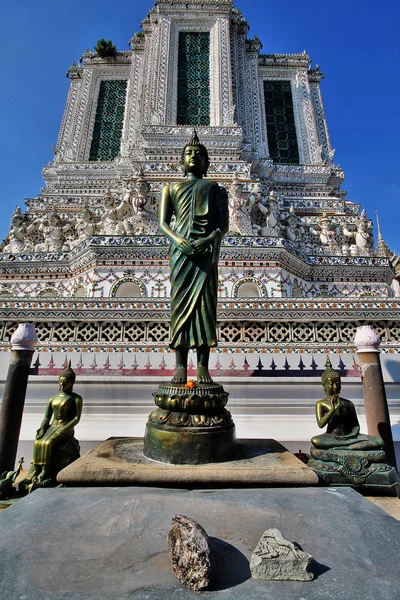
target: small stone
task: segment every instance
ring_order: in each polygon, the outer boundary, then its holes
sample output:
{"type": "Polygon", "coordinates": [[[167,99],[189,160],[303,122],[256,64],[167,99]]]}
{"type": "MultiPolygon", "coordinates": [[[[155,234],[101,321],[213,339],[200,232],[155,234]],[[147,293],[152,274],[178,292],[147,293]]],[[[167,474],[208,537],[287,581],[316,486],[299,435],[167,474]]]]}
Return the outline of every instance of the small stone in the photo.
{"type": "Polygon", "coordinates": [[[282,580],[311,581],[314,576],[312,569],[313,556],[299,549],[291,542],[285,539],[279,530],[275,529],[269,529],[264,532],[252,555],[250,566],[252,577],[256,579],[271,580],[282,580]]]}
{"type": "Polygon", "coordinates": [[[168,543],[173,573],[181,583],[193,590],[197,591],[205,589],[209,587],[211,583],[213,575],[213,566],[214,562],[210,542],[207,534],[203,528],[195,521],[183,515],[175,515],[172,520],[171,524],[171,528],[168,534],[168,543]]]}

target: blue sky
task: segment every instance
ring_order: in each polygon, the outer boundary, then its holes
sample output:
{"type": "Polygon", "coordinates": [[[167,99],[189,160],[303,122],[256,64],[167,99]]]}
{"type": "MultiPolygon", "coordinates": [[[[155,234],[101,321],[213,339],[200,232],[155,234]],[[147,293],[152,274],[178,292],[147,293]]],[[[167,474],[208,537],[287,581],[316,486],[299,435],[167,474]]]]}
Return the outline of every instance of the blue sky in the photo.
{"type": "MultiPolygon", "coordinates": [[[[334,3],[326,3],[319,0],[279,0],[236,0],[235,4],[243,13],[250,25],[249,36],[258,35],[263,44],[263,53],[283,53],[300,52],[306,49],[314,64],[319,63],[326,77],[321,86],[332,144],[336,150],[335,161],[345,170],[346,178],[343,188],[348,190],[347,199],[361,204],[367,211],[367,216],[374,219],[377,208],[385,240],[392,249],[400,252],[397,222],[400,218],[400,93],[398,27],[400,19],[400,2],[396,0],[338,0],[334,3]]],[[[118,49],[128,49],[128,41],[133,33],[140,30],[140,23],[154,4],[153,0],[137,2],[125,0],[105,1],[71,0],[64,2],[49,0],[22,0],[3,4],[0,26],[0,129],[2,136],[0,168],[1,180],[1,200],[0,239],[6,235],[15,203],[24,208],[24,198],[36,196],[44,185],[41,168],[53,158],[52,147],[56,142],[69,84],[65,74],[72,61],[77,61],[87,47],[92,49],[100,37],[111,39],[118,49]]]]}

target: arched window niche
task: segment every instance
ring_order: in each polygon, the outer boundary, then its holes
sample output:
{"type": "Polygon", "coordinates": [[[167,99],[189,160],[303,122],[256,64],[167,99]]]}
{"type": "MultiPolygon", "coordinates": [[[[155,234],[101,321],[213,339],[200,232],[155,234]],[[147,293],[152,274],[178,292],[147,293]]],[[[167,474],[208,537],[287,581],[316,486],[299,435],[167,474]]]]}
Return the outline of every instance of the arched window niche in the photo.
{"type": "Polygon", "coordinates": [[[146,296],[146,290],[144,284],[139,280],[135,278],[128,279],[126,278],[115,283],[110,292],[110,296],[114,298],[138,298],[146,296]]]}
{"type": "Polygon", "coordinates": [[[235,283],[233,287],[232,292],[233,297],[248,298],[256,298],[267,297],[267,292],[265,286],[261,281],[254,278],[248,279],[243,278],[239,280],[235,283]]]}

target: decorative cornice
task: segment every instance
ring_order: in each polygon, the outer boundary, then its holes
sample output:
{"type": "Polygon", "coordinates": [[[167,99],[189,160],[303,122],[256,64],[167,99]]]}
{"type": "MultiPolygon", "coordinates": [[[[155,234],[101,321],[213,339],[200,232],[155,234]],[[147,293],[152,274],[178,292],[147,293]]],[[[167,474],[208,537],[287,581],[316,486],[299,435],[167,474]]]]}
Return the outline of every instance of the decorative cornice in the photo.
{"type": "Polygon", "coordinates": [[[253,39],[246,39],[246,52],[248,53],[252,53],[259,54],[263,46],[261,41],[260,40],[256,34],[253,39]]]}
{"type": "Polygon", "coordinates": [[[259,59],[259,66],[265,66],[287,68],[294,68],[298,69],[301,68],[308,69],[310,58],[305,50],[300,54],[260,54],[259,59]]]}
{"type": "MultiPolygon", "coordinates": [[[[173,154],[180,156],[182,149],[191,137],[193,132],[193,126],[165,125],[156,125],[144,124],[140,132],[144,142],[143,145],[144,152],[150,156],[153,155],[173,154]]],[[[217,156],[222,153],[234,157],[239,160],[242,152],[243,136],[242,127],[233,125],[224,127],[214,126],[200,126],[196,128],[200,140],[208,149],[211,156],[216,154],[217,156]]]]}
{"type": "Polygon", "coordinates": [[[222,7],[230,9],[233,9],[233,4],[232,0],[172,0],[157,0],[154,8],[150,12],[150,14],[157,12],[159,13],[185,10],[186,11],[194,11],[206,9],[218,9],[222,7]]]}
{"type": "Polygon", "coordinates": [[[138,32],[134,34],[134,35],[128,42],[131,47],[133,51],[143,51],[145,47],[145,36],[144,32],[138,32]]]}
{"type": "MultiPolygon", "coordinates": [[[[47,252],[38,252],[18,254],[0,254],[0,262],[5,266],[9,264],[14,267],[18,263],[55,263],[70,262],[85,251],[97,249],[118,248],[122,256],[125,251],[129,252],[131,248],[151,248],[155,260],[160,259],[160,251],[164,255],[162,248],[167,248],[169,244],[164,236],[154,236],[150,235],[144,236],[98,236],[89,237],[71,251],[47,252]]],[[[251,256],[251,249],[263,249],[267,252],[271,248],[283,248],[300,258],[305,262],[312,265],[379,267],[385,267],[393,268],[390,259],[386,257],[350,256],[319,256],[307,255],[291,242],[283,238],[256,236],[227,236],[223,241],[221,246],[222,252],[228,248],[244,251],[251,256]]]]}
{"type": "Polygon", "coordinates": [[[65,77],[70,78],[71,81],[79,80],[82,78],[83,72],[83,67],[80,67],[73,63],[68,70],[65,77]]]}
{"type": "MultiPolygon", "coordinates": [[[[370,321],[388,320],[400,323],[400,299],[361,299],[357,298],[337,299],[290,298],[290,299],[256,298],[230,298],[218,300],[218,321],[247,320],[251,311],[251,319],[282,321],[302,321],[312,318],[317,321],[347,321],[351,320],[370,321]]],[[[52,298],[32,300],[28,299],[0,299],[0,319],[18,321],[24,320],[33,322],[39,320],[50,321],[96,321],[100,320],[117,321],[121,319],[138,320],[166,321],[170,319],[170,299],[111,299],[95,298],[74,298],[76,299],[52,298]]]]}
{"type": "Polygon", "coordinates": [[[128,50],[129,51],[118,51],[115,57],[106,57],[102,58],[98,56],[95,52],[91,52],[90,50],[86,50],[81,57],[79,62],[85,66],[83,67],[92,66],[114,66],[122,64],[130,64],[132,52],[128,50]]]}
{"type": "Polygon", "coordinates": [[[317,64],[315,68],[316,69],[310,68],[308,70],[308,78],[310,82],[315,83],[319,83],[321,79],[324,79],[324,76],[318,64],[317,64]]]}

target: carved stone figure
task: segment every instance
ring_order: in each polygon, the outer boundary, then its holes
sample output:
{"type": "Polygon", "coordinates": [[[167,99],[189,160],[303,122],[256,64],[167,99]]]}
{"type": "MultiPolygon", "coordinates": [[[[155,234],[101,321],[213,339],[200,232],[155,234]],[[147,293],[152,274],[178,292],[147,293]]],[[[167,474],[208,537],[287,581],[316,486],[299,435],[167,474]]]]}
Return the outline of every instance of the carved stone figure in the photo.
{"type": "Polygon", "coordinates": [[[197,379],[199,383],[212,383],[208,368],[210,348],[217,345],[216,318],[218,275],[218,262],[220,243],[228,228],[229,218],[227,192],[217,184],[203,179],[209,165],[208,152],[200,143],[196,133],[193,138],[184,148],[182,162],[186,177],[184,181],[164,187],[162,197],[160,211],[160,229],[171,241],[170,259],[171,271],[170,277],[171,287],[171,340],[170,347],[176,351],[176,372],[171,383],[185,383],[187,379],[187,361],[189,348],[196,348],[198,360],[198,372],[197,379]],[[173,214],[176,220],[174,230],[170,226],[173,214]]]}
{"type": "Polygon", "coordinates": [[[280,221],[278,203],[277,197],[275,195],[273,190],[270,191],[268,201],[266,206],[262,201],[259,201],[257,205],[259,209],[263,214],[265,219],[265,223],[261,227],[261,236],[267,236],[278,237],[280,234],[280,221]]]}
{"type": "Polygon", "coordinates": [[[17,469],[14,471],[5,472],[0,475],[0,500],[8,498],[15,494],[16,490],[15,484],[18,477],[22,469],[24,459],[25,458],[21,457],[18,463],[17,469]]]}
{"type": "Polygon", "coordinates": [[[85,205],[82,212],[78,215],[78,219],[75,225],[76,242],[74,243],[78,244],[88,237],[92,235],[96,232],[97,225],[96,218],[94,214],[90,209],[88,205],[85,205]]]}
{"type": "MultiPolygon", "coordinates": [[[[44,241],[36,245],[35,250],[38,251],[54,251],[67,250],[70,248],[66,243],[66,232],[68,232],[71,226],[68,223],[64,225],[54,207],[46,218],[38,219],[39,223],[38,228],[43,235],[44,241]]],[[[37,220],[32,224],[26,229],[30,231],[32,227],[37,227],[37,220]]]]}
{"type": "Polygon", "coordinates": [[[350,254],[350,249],[348,245],[349,244],[343,244],[341,248],[342,254],[344,256],[349,256],[350,254]]]}
{"type": "Polygon", "coordinates": [[[340,245],[340,233],[339,229],[331,220],[325,211],[322,216],[318,221],[318,227],[314,229],[315,228],[310,228],[310,232],[315,235],[319,236],[321,244],[327,248],[330,254],[337,254],[342,252],[340,245]]]}
{"type": "Polygon", "coordinates": [[[34,220],[30,220],[28,216],[26,227],[24,233],[24,252],[35,252],[38,247],[38,245],[44,243],[44,238],[43,234],[40,230],[39,227],[41,223],[41,220],[36,218],[34,220]]]}
{"type": "Polygon", "coordinates": [[[293,205],[291,205],[289,215],[287,220],[286,225],[281,225],[281,229],[283,230],[284,235],[288,240],[295,243],[303,229],[303,228],[298,226],[298,219],[295,213],[293,205]]]}
{"type": "Polygon", "coordinates": [[[29,489],[33,486],[50,484],[55,481],[57,473],[63,468],[78,458],[80,449],[78,441],[74,437],[74,428],[80,421],[82,410],[82,397],[72,391],[76,376],[70,365],[59,375],[59,393],[51,397],[47,404],[43,420],[37,432],[30,469],[26,478],[21,484],[22,488],[29,489]]]}
{"type": "Polygon", "coordinates": [[[397,475],[396,470],[387,464],[384,448],[384,442],[380,437],[361,434],[359,424],[354,405],[350,400],[340,397],[341,381],[339,374],[332,369],[329,357],[326,363],[326,369],[321,378],[327,396],[316,403],[316,417],[319,428],[327,427],[326,433],[312,437],[311,458],[307,465],[314,470],[325,483],[337,485],[376,485],[391,486],[397,482],[397,475]]]}
{"type": "Polygon", "coordinates": [[[243,186],[235,174],[235,177],[231,185],[230,184],[228,205],[229,209],[229,228],[230,232],[245,236],[253,234],[252,226],[247,198],[243,194],[243,186]]]}
{"type": "Polygon", "coordinates": [[[372,256],[373,254],[374,239],[370,229],[369,221],[367,219],[365,210],[363,210],[359,218],[355,221],[356,230],[350,230],[344,225],[343,234],[348,238],[354,240],[354,244],[350,246],[350,254],[362,256],[372,256]]]}
{"type": "MultiPolygon", "coordinates": [[[[130,205],[129,215],[124,220],[124,227],[125,231],[128,235],[135,234],[144,234],[153,235],[158,232],[159,226],[157,217],[150,205],[150,199],[149,195],[150,189],[150,184],[141,174],[135,184],[135,188],[128,194],[130,205]]],[[[124,197],[126,202],[127,196],[124,197]]]]}
{"type": "Polygon", "coordinates": [[[15,254],[23,252],[25,248],[25,239],[26,229],[25,218],[18,206],[17,205],[11,219],[11,227],[8,236],[8,241],[7,245],[3,249],[3,253],[8,253],[15,254]]]}
{"type": "Polygon", "coordinates": [[[109,189],[108,189],[103,199],[104,210],[100,220],[100,224],[99,225],[101,233],[105,235],[121,235],[123,232],[123,225],[120,218],[121,206],[122,205],[116,206],[116,202],[114,197],[109,189]]]}
{"type": "Polygon", "coordinates": [[[253,578],[270,581],[275,580],[288,581],[286,580],[308,581],[312,580],[314,576],[312,568],[313,560],[312,556],[298,548],[295,544],[290,541],[285,539],[282,534],[278,529],[269,529],[264,532],[251,557],[250,568],[253,578]]]}

